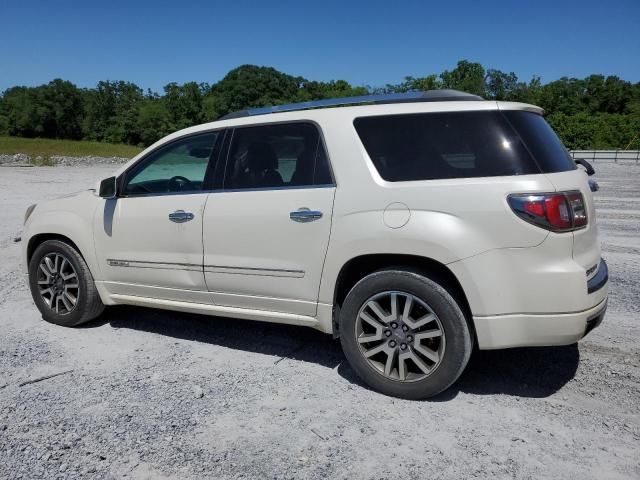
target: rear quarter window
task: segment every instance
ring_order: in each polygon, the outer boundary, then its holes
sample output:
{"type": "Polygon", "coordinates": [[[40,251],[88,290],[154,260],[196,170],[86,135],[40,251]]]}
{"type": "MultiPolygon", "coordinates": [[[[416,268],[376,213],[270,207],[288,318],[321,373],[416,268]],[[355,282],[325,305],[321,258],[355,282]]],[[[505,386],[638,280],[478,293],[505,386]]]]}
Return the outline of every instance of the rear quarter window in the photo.
{"type": "Polygon", "coordinates": [[[576,166],[569,153],[549,124],[539,115],[531,112],[523,111],[503,111],[504,115],[517,132],[532,154],[543,173],[551,173],[574,170],[576,166]]]}
{"type": "Polygon", "coordinates": [[[540,173],[540,169],[514,128],[499,111],[478,111],[474,112],[449,112],[363,117],[355,119],[354,126],[368,154],[382,178],[388,181],[403,181],[517,175],[540,173]]]}

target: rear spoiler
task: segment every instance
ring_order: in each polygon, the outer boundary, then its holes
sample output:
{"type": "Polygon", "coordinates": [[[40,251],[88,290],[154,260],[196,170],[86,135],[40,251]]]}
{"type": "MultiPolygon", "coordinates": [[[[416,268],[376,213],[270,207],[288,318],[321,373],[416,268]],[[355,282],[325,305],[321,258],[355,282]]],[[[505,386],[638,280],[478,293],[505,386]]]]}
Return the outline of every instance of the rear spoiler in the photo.
{"type": "Polygon", "coordinates": [[[542,116],[545,112],[543,108],[533,105],[524,103],[516,102],[511,102],[497,101],[496,103],[499,110],[520,110],[532,112],[542,116]]]}

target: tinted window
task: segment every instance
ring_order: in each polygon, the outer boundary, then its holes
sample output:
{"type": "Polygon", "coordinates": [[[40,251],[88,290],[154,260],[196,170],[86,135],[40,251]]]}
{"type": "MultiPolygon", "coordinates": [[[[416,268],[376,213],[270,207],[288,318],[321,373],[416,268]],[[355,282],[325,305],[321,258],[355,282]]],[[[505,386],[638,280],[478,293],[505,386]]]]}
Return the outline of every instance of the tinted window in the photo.
{"type": "Polygon", "coordinates": [[[318,130],[314,125],[306,123],[293,123],[289,124],[267,125],[235,129],[229,153],[229,157],[225,179],[225,188],[230,189],[320,185],[332,183],[328,162],[318,130]]]}
{"type": "Polygon", "coordinates": [[[401,181],[528,174],[540,172],[537,166],[513,129],[500,112],[452,112],[364,117],[354,120],[355,127],[370,157],[382,178],[388,181],[401,181]]]}
{"type": "Polygon", "coordinates": [[[157,193],[202,190],[207,166],[219,133],[214,132],[206,134],[197,135],[173,142],[166,146],[161,148],[150,154],[139,167],[135,168],[129,175],[125,190],[126,194],[136,194],[157,193]]]}
{"type": "Polygon", "coordinates": [[[506,111],[503,113],[516,130],[535,158],[540,168],[543,173],[551,173],[572,170],[576,168],[575,164],[572,160],[568,152],[556,134],[546,121],[539,115],[531,112],[521,111],[506,111]]]}

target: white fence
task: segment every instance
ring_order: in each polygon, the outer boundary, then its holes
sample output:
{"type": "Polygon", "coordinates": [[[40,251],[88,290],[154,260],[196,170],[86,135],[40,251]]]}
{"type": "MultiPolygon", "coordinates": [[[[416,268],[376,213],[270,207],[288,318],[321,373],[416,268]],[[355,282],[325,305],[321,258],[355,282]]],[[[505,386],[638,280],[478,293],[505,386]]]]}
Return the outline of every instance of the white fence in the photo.
{"type": "Polygon", "coordinates": [[[581,158],[593,163],[604,162],[626,163],[631,162],[640,163],[640,150],[574,150],[576,151],[569,151],[573,159],[577,159],[581,158]]]}

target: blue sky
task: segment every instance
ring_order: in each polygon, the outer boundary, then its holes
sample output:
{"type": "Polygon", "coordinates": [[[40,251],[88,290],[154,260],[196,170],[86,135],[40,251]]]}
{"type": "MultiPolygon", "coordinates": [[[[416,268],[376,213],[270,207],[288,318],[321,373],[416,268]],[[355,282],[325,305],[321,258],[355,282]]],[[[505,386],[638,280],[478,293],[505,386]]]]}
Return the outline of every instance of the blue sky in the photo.
{"type": "Polygon", "coordinates": [[[399,82],[405,75],[420,76],[453,68],[459,59],[478,61],[486,67],[516,72],[522,80],[539,74],[545,82],[564,76],[583,77],[592,73],[614,74],[634,82],[640,81],[640,0],[578,1],[458,1],[440,2],[388,0],[350,1],[205,1],[179,0],[131,1],[1,0],[0,11],[3,37],[0,41],[0,91],[15,85],[37,85],[59,77],[89,88],[102,79],[130,81],[159,92],[165,83],[193,81],[215,83],[230,69],[245,63],[272,66],[284,72],[319,80],[345,79],[353,84],[377,86],[399,82]]]}

